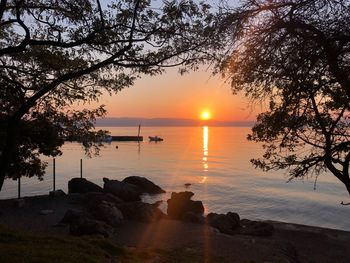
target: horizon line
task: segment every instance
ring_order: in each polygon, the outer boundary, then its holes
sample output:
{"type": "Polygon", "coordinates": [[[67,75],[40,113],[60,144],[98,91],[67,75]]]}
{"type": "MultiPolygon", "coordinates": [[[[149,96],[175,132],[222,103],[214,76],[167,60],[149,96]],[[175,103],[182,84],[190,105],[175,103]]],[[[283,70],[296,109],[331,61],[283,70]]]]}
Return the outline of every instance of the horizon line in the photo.
{"type": "Polygon", "coordinates": [[[96,120],[95,125],[97,127],[134,127],[140,125],[144,126],[157,127],[194,127],[203,126],[230,127],[228,126],[237,127],[252,127],[256,121],[222,121],[213,119],[211,120],[203,120],[180,118],[160,118],[128,117],[107,117],[105,118],[100,118],[96,120]]]}
{"type": "Polygon", "coordinates": [[[226,120],[214,119],[204,120],[192,118],[186,118],[168,117],[124,117],[126,116],[120,117],[111,117],[107,116],[109,117],[103,117],[95,119],[97,120],[116,119],[122,119],[139,120],[137,119],[144,120],[176,120],[201,121],[208,121],[227,122],[256,122],[256,120],[226,120]]]}

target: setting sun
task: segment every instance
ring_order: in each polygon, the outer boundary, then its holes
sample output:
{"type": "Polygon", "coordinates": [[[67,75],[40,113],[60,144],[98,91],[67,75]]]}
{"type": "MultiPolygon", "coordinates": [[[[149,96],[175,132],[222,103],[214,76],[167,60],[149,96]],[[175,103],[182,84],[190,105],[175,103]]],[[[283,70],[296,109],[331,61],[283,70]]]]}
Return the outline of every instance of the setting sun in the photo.
{"type": "Polygon", "coordinates": [[[201,114],[201,120],[208,120],[212,117],[211,116],[210,112],[206,111],[203,111],[201,114]]]}

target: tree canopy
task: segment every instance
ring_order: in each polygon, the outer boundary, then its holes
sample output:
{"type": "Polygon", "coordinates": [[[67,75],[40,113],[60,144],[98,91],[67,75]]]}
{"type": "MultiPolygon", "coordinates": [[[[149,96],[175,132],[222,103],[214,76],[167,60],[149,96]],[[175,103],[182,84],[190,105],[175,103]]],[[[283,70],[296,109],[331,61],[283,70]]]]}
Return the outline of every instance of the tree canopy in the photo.
{"type": "Polygon", "coordinates": [[[266,153],[259,159],[251,160],[254,165],[267,171],[273,169],[287,169],[291,179],[313,175],[317,176],[325,171],[329,171],[341,181],[350,193],[349,163],[350,159],[350,121],[349,117],[350,101],[350,1],[342,0],[335,1],[323,0],[244,0],[239,7],[231,8],[226,6],[221,11],[224,18],[219,30],[226,47],[225,52],[221,53],[220,70],[231,81],[233,92],[242,92],[253,100],[265,103],[266,111],[259,115],[248,139],[262,143],[266,153]]]}
{"type": "Polygon", "coordinates": [[[93,110],[74,111],[71,107],[77,103],[85,103],[98,99],[102,92],[115,93],[124,88],[132,86],[134,80],[144,74],[153,75],[162,73],[165,68],[181,64],[183,71],[189,68],[194,68],[208,56],[208,42],[213,40],[208,37],[214,22],[213,16],[210,12],[210,6],[204,3],[196,4],[193,0],[169,1],[133,0],[110,1],[88,0],[0,0],[0,7],[0,185],[0,190],[5,176],[15,178],[22,175],[43,175],[45,164],[40,159],[40,154],[54,156],[61,153],[59,148],[68,136],[77,136],[85,141],[85,145],[91,146],[94,138],[99,135],[92,130],[94,119],[105,114],[103,107],[93,110]]]}

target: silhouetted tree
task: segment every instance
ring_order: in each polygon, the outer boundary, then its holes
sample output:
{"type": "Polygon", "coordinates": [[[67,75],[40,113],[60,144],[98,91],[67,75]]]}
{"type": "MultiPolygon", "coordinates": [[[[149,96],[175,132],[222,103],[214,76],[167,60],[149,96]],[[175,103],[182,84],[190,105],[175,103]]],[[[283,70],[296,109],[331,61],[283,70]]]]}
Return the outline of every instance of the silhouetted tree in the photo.
{"type": "Polygon", "coordinates": [[[226,77],[230,78],[234,92],[243,91],[248,98],[264,102],[267,110],[258,116],[257,122],[247,139],[263,143],[265,151],[263,158],[251,160],[255,166],[267,170],[288,169],[291,179],[313,174],[317,176],[324,171],[329,171],[341,181],[350,193],[349,163],[350,159],[350,131],[349,127],[350,91],[350,1],[340,0],[336,1],[320,0],[244,0],[241,6],[232,8],[226,7],[222,9],[223,22],[219,30],[227,48],[224,53],[220,69],[226,77]]]}
{"type": "Polygon", "coordinates": [[[154,75],[162,73],[167,66],[183,65],[182,69],[194,67],[207,56],[206,44],[208,40],[207,36],[213,21],[208,4],[195,4],[192,0],[180,1],[166,1],[134,0],[111,1],[86,0],[0,0],[0,180],[0,190],[6,176],[14,178],[23,175],[31,176],[44,174],[45,163],[40,160],[40,155],[55,156],[60,154],[59,148],[67,137],[73,136],[84,140],[85,146],[92,146],[95,137],[104,134],[92,131],[94,119],[104,115],[105,111],[102,107],[94,110],[73,111],[69,108],[80,102],[84,103],[97,100],[103,92],[115,93],[123,88],[131,86],[136,78],[143,74],[154,75]]]}

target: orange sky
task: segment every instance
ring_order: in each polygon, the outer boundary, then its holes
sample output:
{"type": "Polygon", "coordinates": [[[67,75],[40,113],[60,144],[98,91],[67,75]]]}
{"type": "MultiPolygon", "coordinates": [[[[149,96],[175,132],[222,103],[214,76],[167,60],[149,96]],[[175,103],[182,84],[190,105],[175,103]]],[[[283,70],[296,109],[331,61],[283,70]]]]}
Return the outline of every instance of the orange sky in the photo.
{"type": "Polygon", "coordinates": [[[112,96],[106,95],[102,96],[99,104],[105,104],[108,112],[107,117],[134,117],[157,118],[180,118],[199,119],[202,111],[207,110],[211,113],[212,119],[224,121],[248,121],[255,120],[256,113],[262,110],[259,106],[255,106],[255,110],[249,105],[248,100],[239,95],[232,95],[229,84],[225,82],[220,76],[212,76],[210,71],[203,70],[186,74],[182,76],[177,73],[177,69],[169,69],[164,75],[150,77],[145,76],[137,80],[134,86],[123,90],[117,94],[112,96]]]}

